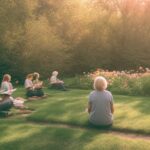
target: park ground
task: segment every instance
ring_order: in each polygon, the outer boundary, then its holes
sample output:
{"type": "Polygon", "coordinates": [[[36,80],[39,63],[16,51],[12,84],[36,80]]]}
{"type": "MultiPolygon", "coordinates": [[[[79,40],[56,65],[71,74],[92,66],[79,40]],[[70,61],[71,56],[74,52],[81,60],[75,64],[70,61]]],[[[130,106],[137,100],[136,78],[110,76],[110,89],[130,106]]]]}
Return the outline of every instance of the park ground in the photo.
{"type": "MultiPolygon", "coordinates": [[[[0,137],[0,150],[66,150],[150,150],[150,108],[149,110],[150,102],[150,97],[141,97],[118,95],[114,95],[115,109],[115,117],[114,124],[112,128],[108,129],[97,128],[90,125],[88,121],[88,115],[85,111],[87,105],[89,90],[77,90],[73,89],[66,92],[44,89],[49,96],[43,100],[39,100],[30,102],[25,102],[27,106],[33,109],[33,113],[26,115],[20,115],[16,114],[16,110],[11,110],[15,113],[13,116],[6,118],[0,118],[0,128],[1,132],[0,137]]],[[[25,92],[23,88],[18,88],[14,96],[20,96],[24,97],[25,92]]]]}

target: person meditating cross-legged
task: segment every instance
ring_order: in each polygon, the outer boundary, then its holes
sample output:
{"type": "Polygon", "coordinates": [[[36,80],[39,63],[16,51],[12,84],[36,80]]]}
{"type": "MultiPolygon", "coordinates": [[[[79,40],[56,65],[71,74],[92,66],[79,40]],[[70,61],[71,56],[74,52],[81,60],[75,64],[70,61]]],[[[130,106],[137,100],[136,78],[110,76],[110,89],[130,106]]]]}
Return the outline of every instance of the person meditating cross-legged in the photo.
{"type": "Polygon", "coordinates": [[[20,97],[14,98],[13,99],[12,94],[16,89],[13,89],[13,87],[11,83],[11,76],[9,74],[5,74],[2,81],[0,91],[1,97],[2,95],[2,100],[0,102],[0,114],[3,115],[7,114],[10,110],[12,107],[16,108],[20,110],[20,113],[29,113],[32,111],[28,110],[26,109],[28,109],[24,104],[25,99],[24,99],[20,97]]]}
{"type": "Polygon", "coordinates": [[[40,98],[41,100],[41,98],[45,98],[44,91],[43,93],[42,86],[43,88],[43,83],[44,82],[40,81],[39,80],[40,75],[37,73],[33,73],[35,74],[28,74],[25,81],[26,95],[29,100],[36,100],[40,98]],[[32,80],[35,79],[34,81],[32,80]]]}
{"type": "Polygon", "coordinates": [[[27,98],[31,98],[35,96],[36,94],[35,88],[32,81],[33,79],[33,74],[28,74],[25,81],[26,94],[27,98]]]}
{"type": "Polygon", "coordinates": [[[100,76],[96,78],[95,77],[94,84],[94,91],[91,92],[89,96],[88,108],[89,118],[90,123],[94,124],[92,125],[105,126],[111,126],[113,123],[113,117],[114,109],[113,102],[113,98],[112,93],[106,90],[107,86],[107,82],[105,78],[100,76]]]}
{"type": "Polygon", "coordinates": [[[13,106],[13,102],[10,97],[10,96],[12,93],[13,88],[11,82],[10,84],[11,76],[9,74],[5,74],[3,77],[3,78],[0,89],[0,93],[2,97],[1,101],[0,102],[0,115],[4,115],[10,112],[10,110],[13,106]]]}
{"type": "Polygon", "coordinates": [[[50,88],[55,89],[66,91],[66,89],[64,85],[64,82],[63,81],[58,79],[57,77],[58,75],[58,71],[53,71],[52,73],[52,77],[51,75],[49,82],[50,80],[50,88]]]}
{"type": "Polygon", "coordinates": [[[36,92],[36,96],[43,97],[44,96],[43,87],[43,81],[41,81],[39,80],[40,76],[40,74],[36,72],[33,74],[33,84],[35,88],[36,92]]]}

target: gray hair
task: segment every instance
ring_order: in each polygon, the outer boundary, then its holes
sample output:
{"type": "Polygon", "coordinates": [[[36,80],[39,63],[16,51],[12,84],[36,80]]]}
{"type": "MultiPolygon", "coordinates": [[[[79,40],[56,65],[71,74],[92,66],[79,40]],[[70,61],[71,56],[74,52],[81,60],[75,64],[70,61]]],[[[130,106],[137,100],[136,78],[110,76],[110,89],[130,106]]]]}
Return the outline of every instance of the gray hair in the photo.
{"type": "Polygon", "coordinates": [[[57,76],[58,75],[58,71],[53,71],[52,74],[53,76],[57,76]]]}
{"type": "Polygon", "coordinates": [[[100,90],[98,91],[106,90],[107,89],[107,85],[108,85],[107,81],[104,77],[100,76],[99,76],[95,78],[93,86],[95,90],[100,90]]]}

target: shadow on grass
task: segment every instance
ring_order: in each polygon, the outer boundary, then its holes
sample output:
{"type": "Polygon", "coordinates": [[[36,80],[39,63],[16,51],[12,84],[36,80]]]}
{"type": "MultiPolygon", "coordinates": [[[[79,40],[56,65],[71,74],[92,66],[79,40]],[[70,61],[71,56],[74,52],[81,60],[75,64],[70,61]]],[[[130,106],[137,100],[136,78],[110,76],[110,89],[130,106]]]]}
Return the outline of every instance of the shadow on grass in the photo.
{"type": "Polygon", "coordinates": [[[69,129],[50,127],[44,127],[36,125],[29,125],[11,124],[11,128],[7,123],[7,128],[1,126],[0,129],[4,131],[1,135],[2,140],[0,142],[0,149],[3,150],[42,150],[40,149],[47,150],[51,150],[49,149],[56,150],[70,150],[75,149],[82,150],[86,144],[90,142],[95,135],[100,134],[100,133],[84,131],[79,131],[75,129],[69,129]],[[14,129],[11,134],[7,134],[10,133],[13,127],[14,129]]]}
{"type": "MultiPolygon", "coordinates": [[[[34,121],[38,123],[43,122],[51,123],[55,123],[69,125],[79,127],[94,128],[88,125],[88,114],[84,112],[87,104],[89,91],[85,90],[71,90],[66,92],[46,89],[45,91],[49,93],[50,96],[46,99],[42,101],[27,103],[31,108],[35,108],[36,110],[32,115],[27,118],[27,120],[34,121]]],[[[147,97],[140,97],[128,96],[116,95],[118,96],[114,96],[116,106],[117,104],[118,106],[115,112],[119,112],[115,118],[115,122],[117,123],[117,127],[115,123],[111,130],[127,133],[150,134],[150,130],[145,126],[144,125],[145,129],[141,126],[136,126],[136,121],[143,123],[142,117],[144,117],[148,118],[150,113],[150,108],[149,110],[150,103],[150,99],[147,97]],[[137,112],[132,114],[131,114],[134,109],[137,112]],[[129,123],[127,122],[130,121],[129,123]]],[[[19,88],[18,95],[19,93],[23,94],[23,90],[19,88]]],[[[144,123],[149,123],[148,121],[144,123]]]]}
{"type": "Polygon", "coordinates": [[[147,131],[140,129],[136,129],[124,128],[116,127],[112,125],[113,126],[104,127],[106,126],[97,126],[93,125],[87,121],[84,125],[82,124],[71,122],[65,122],[57,120],[58,121],[54,120],[39,120],[28,118],[27,121],[34,124],[47,125],[53,126],[54,124],[54,126],[70,128],[77,129],[77,128],[86,129],[92,130],[99,131],[106,133],[110,131],[114,131],[119,132],[126,134],[133,134],[146,136],[150,137],[150,132],[148,131],[147,131]]]}
{"type": "Polygon", "coordinates": [[[127,96],[117,95],[119,96],[114,96],[115,98],[115,102],[121,104],[130,106],[134,108],[135,109],[136,109],[142,113],[146,115],[150,115],[150,108],[149,110],[150,106],[149,108],[150,104],[150,98],[148,97],[141,97],[131,96],[127,96]]]}

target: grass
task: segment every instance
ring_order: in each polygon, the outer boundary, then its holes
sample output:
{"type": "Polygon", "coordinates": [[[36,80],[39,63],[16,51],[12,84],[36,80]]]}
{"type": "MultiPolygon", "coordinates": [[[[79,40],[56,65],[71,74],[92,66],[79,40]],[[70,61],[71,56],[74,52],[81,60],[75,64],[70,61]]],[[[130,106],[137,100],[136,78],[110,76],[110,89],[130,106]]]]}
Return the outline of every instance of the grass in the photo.
{"type": "MultiPolygon", "coordinates": [[[[82,126],[89,126],[88,119],[88,115],[85,111],[86,106],[87,108],[88,95],[90,91],[86,90],[72,90],[68,92],[49,91],[50,96],[47,99],[29,104],[32,107],[36,108],[36,110],[32,115],[28,117],[29,120],[34,121],[41,122],[39,121],[50,122],[68,124],[82,126]]],[[[150,108],[149,110],[150,102],[150,98],[146,97],[136,97],[126,96],[116,95],[114,96],[115,106],[115,118],[113,128],[115,130],[120,130],[124,131],[137,132],[141,133],[150,134],[150,118],[149,120],[150,114],[150,108]]]]}
{"type": "MultiPolygon", "coordinates": [[[[123,136],[115,135],[105,130],[93,129],[89,128],[88,115],[85,111],[87,104],[88,95],[90,91],[86,90],[71,90],[67,92],[54,91],[50,91],[46,89],[45,91],[49,94],[49,97],[43,100],[28,102],[26,104],[30,107],[35,108],[35,112],[29,116],[24,118],[20,117],[13,117],[6,119],[0,119],[0,128],[1,132],[0,137],[0,150],[42,150],[40,149],[47,150],[110,150],[150,150],[150,142],[149,140],[129,138],[123,136]],[[62,124],[69,125],[73,126],[65,126],[62,124]]],[[[116,130],[123,131],[130,133],[135,133],[150,134],[150,122],[149,118],[150,114],[149,106],[150,104],[150,98],[146,97],[132,97],[128,96],[114,95],[115,105],[115,110],[116,108],[114,125],[112,130],[116,130]]],[[[17,93],[16,91],[15,96],[24,96],[24,92],[25,92],[22,88],[18,88],[17,93]]]]}
{"type": "Polygon", "coordinates": [[[150,141],[130,139],[127,138],[114,135],[101,131],[89,130],[85,129],[81,129],[67,128],[44,125],[26,123],[23,121],[1,120],[0,128],[1,132],[0,137],[0,149],[3,150],[42,150],[40,149],[47,150],[134,150],[132,149],[141,150],[149,150],[150,146],[150,141]]]}

